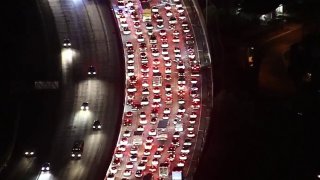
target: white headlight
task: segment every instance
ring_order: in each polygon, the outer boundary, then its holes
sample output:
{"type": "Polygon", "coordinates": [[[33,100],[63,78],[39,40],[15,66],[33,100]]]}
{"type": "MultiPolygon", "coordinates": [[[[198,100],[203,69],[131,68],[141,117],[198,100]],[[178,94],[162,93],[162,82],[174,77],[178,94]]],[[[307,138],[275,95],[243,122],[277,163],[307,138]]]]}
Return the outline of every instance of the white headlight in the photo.
{"type": "Polygon", "coordinates": [[[78,154],[78,157],[81,157],[81,154],[78,154]]]}
{"type": "Polygon", "coordinates": [[[83,108],[85,107],[81,106],[81,110],[85,109],[83,108]]]}
{"type": "Polygon", "coordinates": [[[87,105],[86,110],[89,110],[89,107],[87,105]]]}
{"type": "Polygon", "coordinates": [[[41,170],[45,170],[45,167],[42,167],[41,170]]]}
{"type": "Polygon", "coordinates": [[[93,72],[93,74],[96,74],[96,72],[93,72]]]}
{"type": "Polygon", "coordinates": [[[46,170],[50,170],[50,168],[48,167],[46,167],[46,170]]]}
{"type": "Polygon", "coordinates": [[[91,73],[92,72],[88,72],[89,76],[91,73]]]}
{"type": "Polygon", "coordinates": [[[75,154],[73,154],[70,156],[75,157],[75,154]]]}
{"type": "Polygon", "coordinates": [[[95,128],[95,126],[92,127],[95,128]]]}
{"type": "Polygon", "coordinates": [[[30,155],[33,155],[34,153],[35,152],[30,152],[30,155]]]}
{"type": "Polygon", "coordinates": [[[25,155],[28,155],[30,153],[26,152],[25,151],[25,155]]]}
{"type": "Polygon", "coordinates": [[[101,125],[99,125],[98,128],[101,128],[101,125]]]}

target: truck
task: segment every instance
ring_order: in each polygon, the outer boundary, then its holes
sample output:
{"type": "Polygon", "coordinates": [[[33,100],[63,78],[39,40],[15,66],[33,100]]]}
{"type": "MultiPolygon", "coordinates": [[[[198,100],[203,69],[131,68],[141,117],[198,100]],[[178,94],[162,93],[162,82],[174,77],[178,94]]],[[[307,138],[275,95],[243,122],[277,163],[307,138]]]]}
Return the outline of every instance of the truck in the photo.
{"type": "Polygon", "coordinates": [[[182,172],[183,174],[183,172],[181,167],[174,167],[172,171],[172,180],[182,180],[183,178],[182,172]]]}
{"type": "Polygon", "coordinates": [[[154,87],[158,87],[162,86],[162,78],[161,73],[153,73],[153,76],[152,83],[154,87]]]}
{"type": "Polygon", "coordinates": [[[143,132],[141,131],[134,131],[133,136],[133,145],[142,145],[143,143],[143,132]]]}
{"type": "Polygon", "coordinates": [[[183,130],[183,123],[179,121],[179,123],[178,121],[175,125],[175,131],[180,132],[184,131],[183,130]]]}
{"type": "Polygon", "coordinates": [[[151,20],[151,8],[149,2],[141,2],[142,12],[143,22],[150,22],[151,20]]]}
{"type": "Polygon", "coordinates": [[[167,140],[168,136],[167,132],[168,120],[169,119],[162,119],[164,120],[160,120],[157,127],[157,134],[156,138],[159,140],[167,140]]]}
{"type": "Polygon", "coordinates": [[[160,163],[159,168],[159,177],[164,178],[168,177],[169,175],[169,167],[170,169],[169,164],[168,162],[163,162],[165,163],[160,163]]]}

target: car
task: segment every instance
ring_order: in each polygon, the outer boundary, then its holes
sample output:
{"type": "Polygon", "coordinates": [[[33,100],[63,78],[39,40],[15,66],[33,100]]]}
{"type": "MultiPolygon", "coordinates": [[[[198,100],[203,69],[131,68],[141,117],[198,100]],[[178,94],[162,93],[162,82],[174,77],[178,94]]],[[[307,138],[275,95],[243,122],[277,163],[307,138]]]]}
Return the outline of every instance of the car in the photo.
{"type": "Polygon", "coordinates": [[[187,128],[188,131],[194,131],[194,125],[192,124],[190,124],[187,128]]]}
{"type": "Polygon", "coordinates": [[[139,28],[137,28],[135,34],[137,35],[141,35],[143,33],[141,29],[139,28]]]}
{"type": "Polygon", "coordinates": [[[164,64],[166,67],[171,67],[171,65],[172,65],[170,60],[166,60],[165,59],[164,64]]]}
{"type": "Polygon", "coordinates": [[[183,6],[181,2],[182,1],[179,1],[175,3],[175,7],[176,9],[184,7],[183,6]]]}
{"type": "Polygon", "coordinates": [[[179,70],[180,69],[185,69],[185,66],[183,62],[181,61],[179,61],[177,65],[177,69],[179,70]]]}
{"type": "Polygon", "coordinates": [[[115,175],[112,173],[108,173],[107,176],[107,180],[115,180],[115,175]]]}
{"type": "Polygon", "coordinates": [[[146,140],[146,142],[151,144],[152,145],[151,143],[155,140],[154,139],[152,136],[148,136],[146,140]]]}
{"type": "Polygon", "coordinates": [[[120,15],[119,19],[121,21],[119,22],[126,21],[126,19],[125,15],[121,14],[123,15],[120,15]]]}
{"type": "Polygon", "coordinates": [[[142,87],[148,87],[149,85],[148,81],[144,81],[146,80],[142,81],[142,87]]]}
{"type": "Polygon", "coordinates": [[[165,70],[165,74],[170,74],[172,72],[170,67],[166,67],[165,70]]]}
{"type": "Polygon", "coordinates": [[[35,156],[35,152],[34,148],[27,148],[24,153],[24,156],[28,158],[30,157],[34,157],[35,156]]]}
{"type": "Polygon", "coordinates": [[[120,21],[121,28],[122,27],[128,27],[128,25],[127,21],[120,21]]]}
{"type": "Polygon", "coordinates": [[[78,140],[74,142],[71,153],[71,157],[74,158],[81,158],[82,156],[83,149],[84,145],[84,141],[82,140],[78,140]]]}
{"type": "Polygon", "coordinates": [[[163,41],[161,45],[162,48],[168,48],[169,46],[168,42],[164,41],[163,41]]]}
{"type": "Polygon", "coordinates": [[[132,162],[128,162],[126,165],[126,169],[133,169],[134,166],[132,162]]]}
{"type": "Polygon", "coordinates": [[[114,158],[113,163],[112,161],[112,166],[115,167],[120,166],[121,160],[120,158],[114,158]]]}
{"type": "Polygon", "coordinates": [[[129,83],[131,84],[135,84],[137,81],[137,77],[135,76],[130,76],[129,79],[129,83]]]}
{"type": "Polygon", "coordinates": [[[154,68],[153,66],[153,73],[159,73],[160,72],[159,67],[155,66],[154,68]]]}
{"type": "Polygon", "coordinates": [[[137,39],[139,43],[140,42],[144,42],[145,40],[143,36],[144,35],[138,35],[137,39]]]}
{"type": "Polygon", "coordinates": [[[174,132],[173,137],[174,138],[180,138],[180,133],[178,132],[174,132]]]}
{"type": "Polygon", "coordinates": [[[148,161],[148,156],[143,156],[140,161],[140,163],[147,163],[148,161]]]}
{"type": "Polygon", "coordinates": [[[170,108],[165,108],[163,113],[166,114],[170,114],[171,112],[170,108]]]}
{"type": "Polygon", "coordinates": [[[126,137],[122,137],[119,143],[121,144],[119,145],[127,145],[128,143],[128,138],[126,137]]]}
{"type": "Polygon", "coordinates": [[[185,85],[186,83],[185,78],[183,77],[179,77],[178,80],[178,85],[185,85]]]}
{"type": "MultiPolygon", "coordinates": [[[[152,142],[147,142],[145,143],[144,144],[144,149],[150,149],[148,150],[152,149],[152,142]]],[[[153,140],[153,139],[151,136],[152,140],[153,140]]],[[[150,137],[150,136],[149,135],[149,137],[150,137]]]]}
{"type": "Polygon", "coordinates": [[[127,41],[125,45],[127,47],[132,47],[133,46],[132,42],[128,41],[127,41]]]}
{"type": "Polygon", "coordinates": [[[143,125],[146,125],[147,123],[147,119],[145,118],[140,118],[139,123],[143,125]]]}
{"type": "Polygon", "coordinates": [[[158,158],[154,158],[151,163],[153,166],[157,166],[159,163],[159,162],[158,158]]]}
{"type": "Polygon", "coordinates": [[[148,133],[149,136],[156,136],[157,133],[155,129],[150,129],[150,131],[148,133]]]}
{"type": "Polygon", "coordinates": [[[153,101],[155,103],[160,103],[161,101],[161,96],[158,94],[154,94],[153,101]]]}
{"type": "Polygon", "coordinates": [[[140,43],[139,46],[139,50],[142,51],[146,51],[147,49],[146,43],[140,43]]]}
{"type": "Polygon", "coordinates": [[[162,29],[164,26],[163,22],[157,22],[157,28],[162,29]]]}
{"type": "Polygon", "coordinates": [[[180,52],[176,52],[175,54],[175,58],[181,58],[181,53],[180,52]]]}
{"type": "MultiPolygon", "coordinates": [[[[137,10],[134,8],[136,7],[132,6],[128,8],[129,13],[131,13],[137,10]]],[[[129,0],[128,2],[130,2],[129,0]]]]}
{"type": "Polygon", "coordinates": [[[200,103],[198,102],[193,102],[192,101],[191,108],[195,110],[200,108],[200,103]]]}
{"type": "Polygon", "coordinates": [[[171,144],[177,147],[180,146],[179,139],[180,138],[173,138],[171,144]]]}
{"type": "Polygon", "coordinates": [[[170,81],[172,79],[170,74],[166,74],[165,76],[165,80],[170,81]]]}
{"type": "Polygon", "coordinates": [[[87,102],[83,102],[81,106],[81,110],[86,111],[84,110],[89,110],[89,103],[87,102]]]}
{"type": "Polygon", "coordinates": [[[155,158],[161,158],[161,152],[160,151],[156,151],[153,156],[155,158]]]}
{"type": "Polygon", "coordinates": [[[63,47],[66,48],[70,48],[71,47],[71,43],[70,39],[66,38],[63,40],[63,47]]]}
{"type": "Polygon", "coordinates": [[[179,13],[179,17],[178,15],[179,20],[183,20],[182,21],[186,19],[186,17],[184,13],[179,13]]]}
{"type": "Polygon", "coordinates": [[[133,24],[134,28],[140,28],[140,23],[138,22],[136,22],[133,24]]]}
{"type": "Polygon", "coordinates": [[[128,87],[127,91],[130,92],[136,92],[137,90],[134,84],[129,84],[128,87]]]}
{"type": "Polygon", "coordinates": [[[173,16],[172,15],[169,19],[169,24],[176,24],[177,23],[177,19],[173,16]]]}
{"type": "Polygon", "coordinates": [[[180,7],[178,8],[177,9],[178,13],[183,13],[184,12],[184,8],[180,7]]]}
{"type": "Polygon", "coordinates": [[[185,101],[183,97],[179,97],[178,100],[178,104],[181,105],[185,104],[185,101]]]}
{"type": "Polygon", "coordinates": [[[116,17],[119,18],[120,18],[121,15],[123,15],[123,10],[119,9],[120,10],[116,11],[116,17]]]}
{"type": "Polygon", "coordinates": [[[151,8],[152,13],[159,12],[159,11],[158,7],[154,6],[153,8],[152,6],[152,10],[151,8]]]}
{"type": "Polygon", "coordinates": [[[158,94],[160,93],[160,88],[158,87],[154,87],[153,89],[153,93],[158,94]]]}
{"type": "Polygon", "coordinates": [[[172,97],[172,91],[166,91],[166,95],[165,93],[166,97],[172,97]]]}
{"type": "Polygon", "coordinates": [[[128,51],[127,57],[130,58],[134,58],[135,57],[134,53],[130,52],[130,54],[128,51]]]}
{"type": "Polygon", "coordinates": [[[117,173],[118,169],[117,167],[111,167],[110,172],[110,173],[115,174],[117,173]]]}
{"type": "MultiPolygon", "coordinates": [[[[157,167],[155,166],[151,166],[150,165],[149,170],[151,173],[155,172],[157,169],[157,167]]],[[[151,175],[150,177],[152,178],[152,173],[151,175]]],[[[150,174],[150,173],[149,172],[149,174],[150,174]]],[[[147,173],[147,175],[148,175],[148,174],[147,173]]]]}
{"type": "Polygon", "coordinates": [[[150,93],[149,94],[149,89],[147,87],[143,87],[142,92],[143,95],[149,95],[150,93]]]}
{"type": "Polygon", "coordinates": [[[133,6],[135,4],[130,0],[128,2],[127,0],[126,6],[129,7],[133,6]]]}
{"type": "Polygon", "coordinates": [[[170,17],[174,14],[169,10],[166,11],[166,16],[169,17],[170,17]]]}
{"type": "Polygon", "coordinates": [[[185,146],[191,146],[192,144],[191,139],[187,138],[187,140],[186,138],[183,144],[185,146]]]}
{"type": "Polygon", "coordinates": [[[127,69],[130,70],[134,70],[134,64],[133,63],[131,64],[130,62],[127,66],[127,69]]]}
{"type": "Polygon", "coordinates": [[[171,5],[168,3],[165,4],[165,9],[168,10],[172,9],[171,8],[171,5]]]}
{"type": "Polygon", "coordinates": [[[151,35],[149,41],[151,44],[156,44],[157,43],[157,39],[155,35],[151,35]]]}
{"type": "Polygon", "coordinates": [[[157,150],[158,151],[162,152],[164,149],[164,145],[158,145],[157,150]]]}
{"type": "Polygon", "coordinates": [[[193,84],[197,84],[198,81],[197,78],[191,78],[191,83],[193,84]]]}
{"type": "Polygon", "coordinates": [[[129,130],[125,130],[123,134],[123,137],[131,137],[131,131],[129,130]]]}
{"type": "Polygon", "coordinates": [[[180,112],[179,111],[176,115],[176,116],[178,119],[182,119],[184,117],[184,113],[180,112]]]}
{"type": "Polygon", "coordinates": [[[180,34],[178,30],[174,30],[173,33],[174,36],[179,36],[179,34],[180,34]]]}
{"type": "Polygon", "coordinates": [[[163,19],[161,16],[157,16],[156,18],[156,22],[159,23],[163,23],[164,20],[163,19]]]}
{"type": "Polygon", "coordinates": [[[114,155],[116,158],[123,158],[124,156],[122,151],[117,150],[114,155]]]}
{"type": "Polygon", "coordinates": [[[124,121],[123,126],[132,126],[132,119],[130,119],[126,118],[124,121]]]}
{"type": "Polygon", "coordinates": [[[131,176],[132,172],[130,169],[126,169],[123,174],[123,176],[127,177],[131,176]]]}
{"type": "Polygon", "coordinates": [[[177,167],[184,167],[185,163],[183,160],[179,160],[178,164],[177,162],[177,167]]]}
{"type": "Polygon", "coordinates": [[[138,13],[135,11],[133,12],[131,12],[130,16],[132,19],[137,18],[139,17],[138,13]]]}
{"type": "Polygon", "coordinates": [[[137,170],[135,174],[136,179],[137,178],[141,178],[143,176],[142,171],[143,170],[137,170]]]}
{"type": "Polygon", "coordinates": [[[150,150],[146,149],[145,148],[143,155],[145,156],[149,156],[151,154],[150,150]]]}
{"type": "Polygon", "coordinates": [[[147,33],[149,36],[153,35],[153,30],[148,30],[147,33]]]}
{"type": "Polygon", "coordinates": [[[175,160],[175,154],[174,153],[170,153],[168,157],[167,156],[167,160],[171,162],[175,160]]]}
{"type": "Polygon", "coordinates": [[[167,48],[163,48],[162,51],[162,55],[168,55],[169,53],[167,48]]]}
{"type": "Polygon", "coordinates": [[[190,138],[196,137],[195,136],[195,135],[193,131],[188,131],[187,137],[190,138]]]}
{"type": "Polygon", "coordinates": [[[196,118],[190,118],[189,121],[190,124],[195,124],[196,122],[196,118]]]}
{"type": "Polygon", "coordinates": [[[132,19],[133,23],[140,22],[140,18],[138,17],[132,19]]]}
{"type": "Polygon", "coordinates": [[[151,22],[147,22],[146,25],[146,29],[148,30],[152,30],[153,28],[153,26],[151,22]]]}
{"type": "Polygon", "coordinates": [[[99,120],[95,120],[92,127],[94,131],[95,130],[100,130],[101,128],[101,124],[99,120]]]}
{"type": "MultiPolygon", "coordinates": [[[[174,36],[172,40],[172,42],[177,43],[181,42],[180,41],[180,40],[179,36],[174,36]]],[[[181,56],[180,55],[180,57],[181,57],[181,56]]]]}
{"type": "Polygon", "coordinates": [[[157,118],[156,117],[152,117],[150,121],[150,124],[155,125],[157,122],[157,118]]]}
{"type": "Polygon", "coordinates": [[[160,55],[159,51],[157,49],[153,49],[152,52],[152,56],[157,57],[160,55]]]}
{"type": "Polygon", "coordinates": [[[50,163],[49,162],[45,162],[41,167],[41,171],[43,172],[50,171],[50,163]]]}
{"type": "Polygon", "coordinates": [[[141,125],[140,124],[137,128],[137,131],[143,132],[144,131],[144,127],[141,125]]]}
{"type": "Polygon", "coordinates": [[[129,160],[132,162],[136,162],[137,160],[137,156],[138,155],[135,154],[131,155],[129,160]]]}
{"type": "Polygon", "coordinates": [[[138,153],[138,147],[133,145],[132,147],[131,145],[130,154],[133,155],[138,153]]]}
{"type": "Polygon", "coordinates": [[[178,113],[179,112],[185,113],[186,111],[185,107],[182,105],[180,105],[178,109],[178,113]]]}
{"type": "Polygon", "coordinates": [[[144,64],[142,65],[141,66],[141,72],[149,72],[149,68],[148,65],[144,64]]]}

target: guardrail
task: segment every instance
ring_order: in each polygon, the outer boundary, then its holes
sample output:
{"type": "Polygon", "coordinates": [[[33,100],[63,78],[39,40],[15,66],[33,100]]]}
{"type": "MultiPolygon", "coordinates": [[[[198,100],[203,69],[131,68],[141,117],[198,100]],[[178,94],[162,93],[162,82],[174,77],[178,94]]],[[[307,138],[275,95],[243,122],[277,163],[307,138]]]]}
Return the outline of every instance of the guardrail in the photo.
{"type": "Polygon", "coordinates": [[[197,54],[201,64],[201,111],[199,129],[195,146],[194,154],[191,161],[190,167],[185,178],[187,180],[193,179],[193,176],[195,173],[200,160],[201,154],[203,151],[207,135],[207,129],[209,126],[211,117],[210,117],[213,106],[213,77],[211,56],[210,52],[210,48],[207,36],[207,31],[205,21],[200,9],[198,2],[195,0],[183,0],[184,5],[187,9],[190,21],[191,21],[198,50],[197,54]]]}

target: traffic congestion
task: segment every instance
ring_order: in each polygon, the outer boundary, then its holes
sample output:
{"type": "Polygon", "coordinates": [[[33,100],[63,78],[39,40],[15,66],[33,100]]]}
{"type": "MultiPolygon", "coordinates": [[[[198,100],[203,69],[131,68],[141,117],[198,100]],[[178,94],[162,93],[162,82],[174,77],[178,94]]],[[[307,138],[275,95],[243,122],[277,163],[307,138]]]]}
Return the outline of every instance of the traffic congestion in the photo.
{"type": "Polygon", "coordinates": [[[200,61],[197,55],[197,48],[193,31],[186,8],[181,0],[166,1],[150,0],[118,0],[112,2],[113,11],[118,23],[122,39],[126,64],[126,92],[125,105],[120,133],[112,160],[106,173],[106,180],[121,179],[151,178],[158,179],[182,179],[188,172],[196,143],[196,138],[199,127],[199,123],[201,104],[201,94],[200,61]]]}

